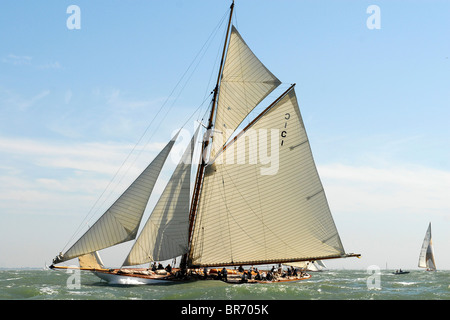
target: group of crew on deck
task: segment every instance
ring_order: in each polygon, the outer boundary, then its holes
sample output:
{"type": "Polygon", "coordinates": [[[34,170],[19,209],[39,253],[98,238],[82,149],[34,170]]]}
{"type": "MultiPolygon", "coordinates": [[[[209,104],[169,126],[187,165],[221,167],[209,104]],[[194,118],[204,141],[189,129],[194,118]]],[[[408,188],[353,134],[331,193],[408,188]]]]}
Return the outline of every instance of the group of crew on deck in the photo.
{"type": "MultiPolygon", "coordinates": [[[[240,275],[240,282],[246,282],[254,280],[259,281],[270,281],[275,280],[280,278],[283,279],[300,276],[302,277],[306,275],[304,272],[293,267],[288,267],[287,270],[282,269],[280,265],[278,269],[274,266],[273,266],[270,271],[261,271],[254,267],[250,267],[247,271],[241,266],[236,270],[236,266],[233,271],[237,271],[238,272],[233,272],[234,278],[238,275],[240,275]]],[[[220,270],[216,272],[208,272],[206,266],[203,270],[203,275],[202,279],[209,279],[221,280],[227,282],[228,280],[228,271],[225,267],[220,270]]]]}
{"type": "Polygon", "coordinates": [[[170,273],[172,272],[172,268],[170,264],[169,264],[165,267],[160,263],[153,262],[150,269],[151,271],[156,272],[158,270],[164,270],[170,273]]]}
{"type": "Polygon", "coordinates": [[[273,281],[279,279],[288,279],[291,277],[302,277],[307,274],[302,271],[291,266],[285,270],[279,265],[277,269],[274,265],[269,271],[260,270],[252,266],[247,270],[240,266],[231,270],[224,267],[221,269],[208,269],[208,268],[189,270],[188,273],[180,274],[181,271],[173,270],[171,264],[167,264],[165,268],[160,262],[153,262],[148,270],[157,273],[166,271],[168,274],[172,274],[179,277],[183,277],[187,276],[190,278],[196,278],[202,280],[210,279],[215,280],[221,280],[227,282],[231,281],[234,282],[237,280],[240,282],[259,281],[273,281]]]}

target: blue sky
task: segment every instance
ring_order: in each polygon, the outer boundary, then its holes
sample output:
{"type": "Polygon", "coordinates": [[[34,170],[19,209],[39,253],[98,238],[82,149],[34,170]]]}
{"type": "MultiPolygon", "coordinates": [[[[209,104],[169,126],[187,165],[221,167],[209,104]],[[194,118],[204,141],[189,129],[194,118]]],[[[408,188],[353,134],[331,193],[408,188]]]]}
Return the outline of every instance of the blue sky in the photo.
{"type": "MultiPolygon", "coordinates": [[[[202,114],[209,104],[204,102],[213,87],[224,26],[207,42],[212,32],[228,12],[229,1],[44,1],[1,1],[0,8],[0,198],[0,267],[40,267],[47,263],[64,247],[124,162],[132,179],[192,114],[202,114]],[[73,3],[81,9],[81,29],[67,29],[68,7],[73,3]],[[143,152],[139,158],[127,158],[133,149],[143,152]]],[[[416,269],[421,244],[428,224],[432,222],[437,267],[450,270],[450,200],[450,130],[448,124],[450,116],[450,1],[299,1],[237,0],[234,23],[252,50],[283,83],[282,88],[294,83],[319,172],[346,251],[361,253],[363,258],[328,262],[329,267],[364,268],[372,265],[416,269]],[[372,14],[365,12],[371,4],[380,7],[380,29],[369,29],[365,23],[372,14]]],[[[120,263],[124,258],[111,258],[111,264],[120,263]]],[[[192,132],[194,123],[185,126],[192,132]]]]}

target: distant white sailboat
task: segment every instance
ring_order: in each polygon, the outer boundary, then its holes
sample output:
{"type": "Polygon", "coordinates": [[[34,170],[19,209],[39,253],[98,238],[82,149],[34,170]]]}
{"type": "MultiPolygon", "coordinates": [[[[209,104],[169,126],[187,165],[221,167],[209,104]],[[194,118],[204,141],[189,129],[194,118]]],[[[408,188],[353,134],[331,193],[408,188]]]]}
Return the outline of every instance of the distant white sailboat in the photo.
{"type": "Polygon", "coordinates": [[[432,241],[431,228],[431,222],[430,222],[424,239],[420,253],[418,266],[421,268],[426,268],[427,271],[436,271],[436,266],[434,257],[434,253],[432,241]]]}

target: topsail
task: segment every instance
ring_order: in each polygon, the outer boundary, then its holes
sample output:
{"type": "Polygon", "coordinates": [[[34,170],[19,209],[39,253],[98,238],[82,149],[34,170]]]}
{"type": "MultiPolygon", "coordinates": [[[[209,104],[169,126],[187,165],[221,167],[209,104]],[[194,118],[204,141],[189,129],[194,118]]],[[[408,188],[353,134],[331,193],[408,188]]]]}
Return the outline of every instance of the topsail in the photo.
{"type": "Polygon", "coordinates": [[[215,123],[214,135],[212,145],[211,155],[213,158],[241,123],[256,106],[269,94],[281,84],[281,83],[262,63],[251,50],[242,38],[236,28],[232,26],[228,49],[226,59],[220,84],[220,88],[215,123]]]}

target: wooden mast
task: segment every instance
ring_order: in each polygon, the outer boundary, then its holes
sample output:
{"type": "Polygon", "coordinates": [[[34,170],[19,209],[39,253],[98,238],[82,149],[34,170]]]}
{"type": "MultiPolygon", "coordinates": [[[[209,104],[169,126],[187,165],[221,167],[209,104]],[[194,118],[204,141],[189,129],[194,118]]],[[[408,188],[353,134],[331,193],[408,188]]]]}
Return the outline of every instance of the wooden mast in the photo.
{"type": "Polygon", "coordinates": [[[181,267],[184,268],[190,264],[188,257],[190,251],[193,227],[195,219],[198,202],[203,181],[205,168],[207,163],[205,151],[207,150],[211,136],[211,132],[214,125],[214,118],[217,107],[219,90],[227,48],[234,6],[234,0],[233,1],[230,7],[230,13],[226,35],[219,69],[216,85],[213,91],[214,92],[212,102],[211,112],[208,121],[207,130],[203,139],[201,154],[201,160],[198,168],[197,173],[191,204],[189,219],[188,248],[189,248],[188,253],[183,256],[181,263],[181,267]]]}

